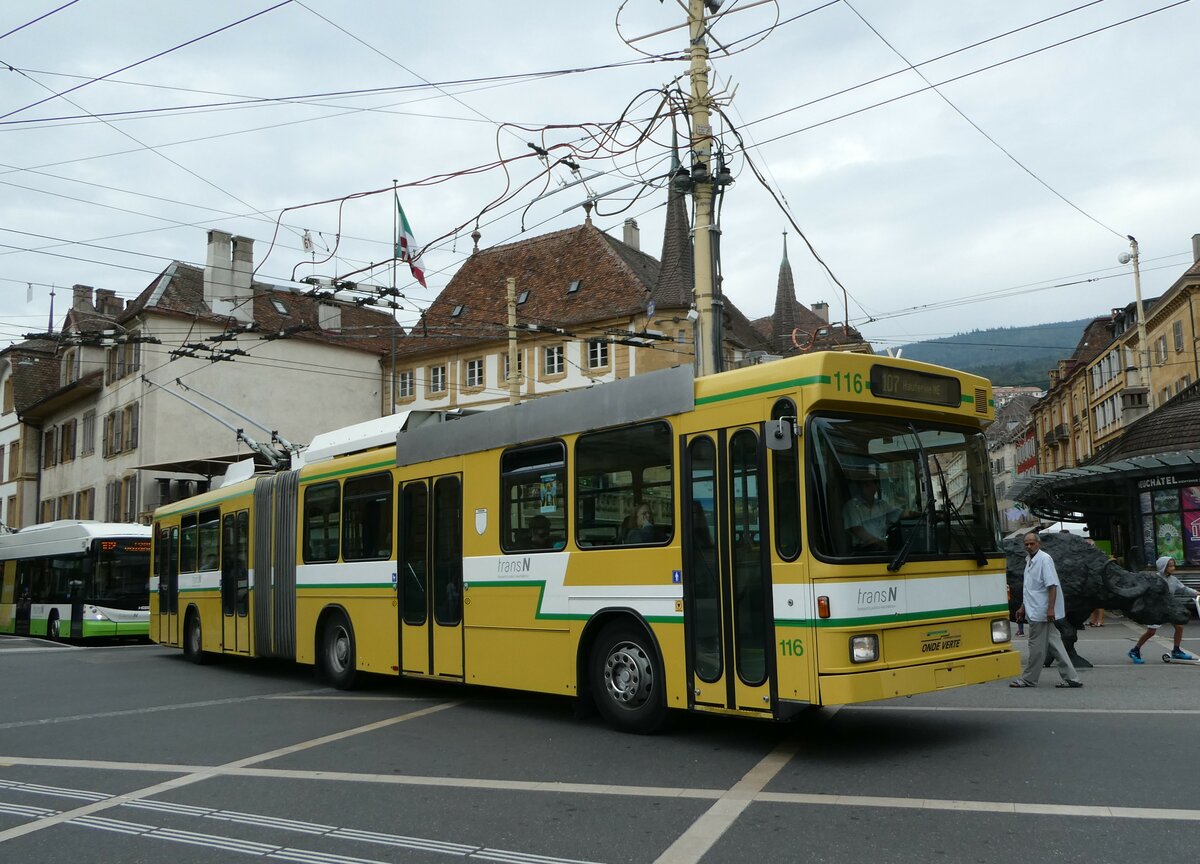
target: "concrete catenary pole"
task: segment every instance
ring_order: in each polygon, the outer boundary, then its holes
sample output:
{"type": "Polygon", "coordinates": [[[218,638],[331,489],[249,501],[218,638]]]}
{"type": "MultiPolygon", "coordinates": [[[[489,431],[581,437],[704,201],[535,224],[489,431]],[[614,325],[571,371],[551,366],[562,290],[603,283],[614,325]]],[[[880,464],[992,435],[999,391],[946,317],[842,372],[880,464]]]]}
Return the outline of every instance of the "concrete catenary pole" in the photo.
{"type": "Polygon", "coordinates": [[[689,0],[690,73],[691,89],[688,107],[692,122],[691,163],[694,222],[693,248],[694,260],[694,294],[699,320],[696,348],[699,375],[707,375],[720,371],[721,346],[714,337],[720,330],[715,325],[712,246],[713,188],[710,175],[712,151],[712,136],[706,41],[705,0],[689,0]]]}
{"type": "Polygon", "coordinates": [[[513,276],[506,279],[507,293],[508,339],[508,373],[507,380],[509,391],[509,403],[516,405],[520,400],[520,376],[518,368],[517,321],[516,280],[513,276]]]}

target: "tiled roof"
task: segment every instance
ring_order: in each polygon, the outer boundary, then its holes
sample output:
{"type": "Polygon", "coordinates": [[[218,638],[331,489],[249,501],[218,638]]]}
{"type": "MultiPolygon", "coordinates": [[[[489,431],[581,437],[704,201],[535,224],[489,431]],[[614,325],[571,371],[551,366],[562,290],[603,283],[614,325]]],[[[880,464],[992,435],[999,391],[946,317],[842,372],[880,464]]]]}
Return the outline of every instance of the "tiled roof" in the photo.
{"type": "Polygon", "coordinates": [[[425,312],[422,320],[398,348],[399,355],[439,351],[471,341],[490,341],[503,338],[507,324],[506,279],[515,277],[517,295],[527,297],[517,308],[518,323],[569,328],[644,312],[658,279],[659,265],[653,258],[605,234],[588,221],[582,225],[477,252],[467,260],[425,312]],[[578,281],[577,290],[569,290],[578,281]]]}
{"type": "MultiPolygon", "coordinates": [[[[387,354],[391,349],[394,328],[397,340],[404,338],[403,330],[395,324],[388,313],[342,301],[324,300],[261,283],[254,283],[254,321],[264,333],[277,332],[303,325],[290,338],[352,348],[378,354],[387,354]],[[319,306],[332,303],[340,308],[341,321],[338,329],[322,330],[319,325],[319,306]],[[287,311],[283,314],[274,307],[279,302],[287,311]]],[[[214,314],[204,299],[204,270],[196,266],[175,262],[133,299],[117,320],[123,324],[144,311],[194,318],[221,325],[229,323],[228,317],[214,314]]]]}
{"type": "Polygon", "coordinates": [[[1085,366],[1097,358],[1113,341],[1111,330],[1111,316],[1096,317],[1085,327],[1082,335],[1072,355],[1072,359],[1085,366]]]}
{"type": "Polygon", "coordinates": [[[59,388],[60,370],[56,357],[58,342],[46,339],[30,339],[9,346],[2,351],[12,363],[14,409],[21,414],[59,388]]]}

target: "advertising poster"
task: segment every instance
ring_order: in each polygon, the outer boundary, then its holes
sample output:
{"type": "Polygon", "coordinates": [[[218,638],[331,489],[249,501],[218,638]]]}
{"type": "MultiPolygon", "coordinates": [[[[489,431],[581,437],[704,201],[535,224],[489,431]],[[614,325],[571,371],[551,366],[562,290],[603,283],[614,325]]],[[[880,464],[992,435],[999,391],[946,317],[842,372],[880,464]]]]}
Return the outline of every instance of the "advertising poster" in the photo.
{"type": "Polygon", "coordinates": [[[1154,512],[1159,513],[1177,511],[1179,506],[1179,494],[1177,489],[1166,489],[1153,491],[1154,512]]]}
{"type": "Polygon", "coordinates": [[[1188,486],[1180,489],[1180,496],[1182,509],[1187,510],[1195,510],[1200,511],[1200,486],[1188,486]]]}
{"type": "Polygon", "coordinates": [[[1143,492],[1139,494],[1140,504],[1140,513],[1147,514],[1152,512],[1152,505],[1151,494],[1148,492],[1143,492]]]}
{"type": "Polygon", "coordinates": [[[1184,564],[1188,566],[1200,566],[1200,487],[1193,486],[1181,489],[1181,501],[1183,506],[1182,517],[1182,528],[1184,540],[1184,564]]]}
{"type": "Polygon", "coordinates": [[[1182,562],[1184,557],[1184,548],[1180,517],[1178,513],[1171,514],[1160,514],[1155,517],[1155,535],[1157,551],[1155,558],[1162,556],[1172,556],[1177,562],[1182,562]]]}
{"type": "Polygon", "coordinates": [[[1146,515],[1141,519],[1142,530],[1143,555],[1147,562],[1154,562],[1158,556],[1156,549],[1155,539],[1154,520],[1153,515],[1146,515]]]}

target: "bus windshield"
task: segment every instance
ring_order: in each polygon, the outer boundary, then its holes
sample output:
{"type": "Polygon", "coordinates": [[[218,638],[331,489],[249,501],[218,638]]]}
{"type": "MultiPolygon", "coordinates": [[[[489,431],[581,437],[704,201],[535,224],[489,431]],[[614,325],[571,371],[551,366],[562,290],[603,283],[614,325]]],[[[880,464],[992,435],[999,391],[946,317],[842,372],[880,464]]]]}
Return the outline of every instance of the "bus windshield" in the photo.
{"type": "Polygon", "coordinates": [[[814,520],[813,540],[817,553],[830,558],[892,557],[904,549],[903,557],[975,558],[999,552],[999,536],[994,495],[989,473],[985,439],[982,432],[898,419],[815,416],[809,420],[808,451],[809,485],[814,520]]]}
{"type": "Polygon", "coordinates": [[[92,583],[90,595],[85,600],[96,605],[118,609],[135,610],[148,608],[149,576],[149,540],[141,539],[96,540],[97,550],[95,577],[92,583]]]}

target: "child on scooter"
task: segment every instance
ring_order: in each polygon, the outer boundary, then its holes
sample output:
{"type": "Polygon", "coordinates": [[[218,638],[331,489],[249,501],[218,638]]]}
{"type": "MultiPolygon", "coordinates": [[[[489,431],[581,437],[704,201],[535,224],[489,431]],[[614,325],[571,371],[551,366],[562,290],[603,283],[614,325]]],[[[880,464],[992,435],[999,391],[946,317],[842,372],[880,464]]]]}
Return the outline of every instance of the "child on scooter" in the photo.
{"type": "MultiPolygon", "coordinates": [[[[1170,556],[1163,556],[1156,560],[1156,567],[1160,576],[1166,579],[1170,592],[1185,594],[1194,599],[1200,593],[1184,585],[1173,575],[1175,568],[1174,558],[1170,556]]],[[[1181,645],[1184,629],[1183,624],[1174,624],[1174,647],[1169,657],[1178,660],[1196,660],[1194,656],[1182,650],[1181,645]]],[[[1162,624],[1149,626],[1133,648],[1127,654],[1135,664],[1142,664],[1144,661],[1139,650],[1156,632],[1162,624]]]]}

